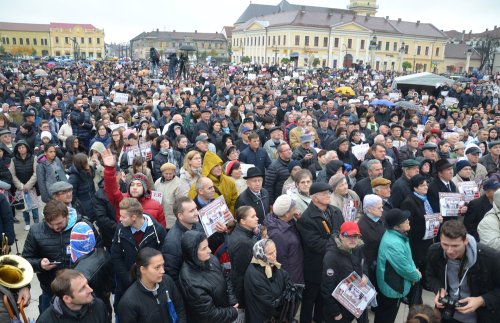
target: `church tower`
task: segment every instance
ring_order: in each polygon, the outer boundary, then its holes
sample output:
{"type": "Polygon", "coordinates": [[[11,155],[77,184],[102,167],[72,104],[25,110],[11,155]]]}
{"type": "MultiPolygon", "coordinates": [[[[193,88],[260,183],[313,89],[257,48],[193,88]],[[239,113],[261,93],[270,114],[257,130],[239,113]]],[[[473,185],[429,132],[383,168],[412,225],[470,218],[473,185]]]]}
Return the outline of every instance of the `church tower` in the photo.
{"type": "Polygon", "coordinates": [[[375,16],[376,12],[377,12],[378,6],[376,3],[376,0],[361,1],[355,0],[350,0],[350,4],[347,7],[348,9],[353,11],[357,14],[360,15],[371,16],[375,16]]]}

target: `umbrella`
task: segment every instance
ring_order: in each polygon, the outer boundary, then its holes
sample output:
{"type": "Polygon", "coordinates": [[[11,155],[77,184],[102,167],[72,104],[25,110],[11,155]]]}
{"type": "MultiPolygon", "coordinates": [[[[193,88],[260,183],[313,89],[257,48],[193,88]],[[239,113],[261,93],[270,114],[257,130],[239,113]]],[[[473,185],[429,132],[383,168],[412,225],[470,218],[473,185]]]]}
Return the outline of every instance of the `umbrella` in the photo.
{"type": "Polygon", "coordinates": [[[457,79],[456,82],[460,82],[465,83],[473,81],[470,79],[472,78],[463,77],[461,77],[457,79]]]}
{"type": "Polygon", "coordinates": [[[395,105],[394,103],[386,99],[381,99],[379,100],[375,100],[370,102],[371,105],[382,105],[390,107],[395,105]]]}
{"type": "Polygon", "coordinates": [[[400,107],[406,110],[413,110],[417,111],[419,108],[418,106],[413,103],[412,103],[408,101],[399,101],[394,105],[400,107]]]}
{"type": "Polygon", "coordinates": [[[179,50],[184,51],[190,52],[191,51],[196,51],[196,48],[192,47],[194,46],[188,45],[182,45],[179,49],[179,50]]]}
{"type": "Polygon", "coordinates": [[[347,86],[342,86],[344,87],[340,87],[335,90],[335,93],[341,93],[345,95],[354,96],[355,96],[355,92],[354,91],[352,88],[347,86]]]}
{"type": "Polygon", "coordinates": [[[40,77],[44,76],[48,76],[48,74],[45,70],[41,69],[37,69],[34,71],[34,75],[40,77]]]}
{"type": "Polygon", "coordinates": [[[280,316],[280,322],[293,322],[294,318],[296,315],[301,303],[303,288],[304,290],[304,284],[289,284],[286,288],[283,294],[283,301],[282,308],[280,316]]]}

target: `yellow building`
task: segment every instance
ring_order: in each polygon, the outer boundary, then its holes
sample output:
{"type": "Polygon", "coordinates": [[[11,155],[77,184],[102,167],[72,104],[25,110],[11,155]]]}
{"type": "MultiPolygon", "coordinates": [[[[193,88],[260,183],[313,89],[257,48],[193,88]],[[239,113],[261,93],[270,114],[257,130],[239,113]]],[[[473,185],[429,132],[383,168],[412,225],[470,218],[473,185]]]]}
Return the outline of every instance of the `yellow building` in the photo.
{"type": "Polygon", "coordinates": [[[15,55],[26,56],[30,55],[35,56],[59,56],[63,55],[76,56],[83,58],[90,57],[98,59],[104,57],[105,53],[104,46],[104,30],[96,28],[90,24],[55,23],[45,24],[32,24],[0,22],[0,39],[1,45],[6,52],[15,55]]]}
{"type": "MultiPolygon", "coordinates": [[[[276,7],[276,13],[264,15],[256,15],[244,22],[240,22],[249,17],[249,13],[259,13],[259,4],[251,4],[236,23],[232,36],[233,61],[240,62],[242,57],[248,56],[252,62],[259,64],[270,64],[279,63],[285,57],[296,61],[299,67],[318,65],[338,68],[344,66],[349,68],[353,64],[369,64],[378,70],[401,70],[405,60],[412,66],[409,70],[444,72],[444,52],[447,36],[430,23],[410,22],[366,15],[366,11],[359,13],[349,10],[291,5],[284,0],[276,7]]],[[[355,1],[350,1],[352,6],[355,1]]]]}

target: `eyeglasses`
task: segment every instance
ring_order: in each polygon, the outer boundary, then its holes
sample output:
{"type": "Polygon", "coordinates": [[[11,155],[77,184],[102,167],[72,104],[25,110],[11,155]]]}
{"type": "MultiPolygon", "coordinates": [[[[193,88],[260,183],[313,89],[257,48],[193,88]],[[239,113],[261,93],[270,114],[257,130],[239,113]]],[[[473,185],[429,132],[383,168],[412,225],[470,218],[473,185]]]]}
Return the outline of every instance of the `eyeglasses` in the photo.
{"type": "Polygon", "coordinates": [[[342,236],[349,239],[357,239],[361,238],[361,235],[356,234],[352,235],[348,235],[347,231],[346,233],[345,231],[343,234],[342,232],[342,236]]]}

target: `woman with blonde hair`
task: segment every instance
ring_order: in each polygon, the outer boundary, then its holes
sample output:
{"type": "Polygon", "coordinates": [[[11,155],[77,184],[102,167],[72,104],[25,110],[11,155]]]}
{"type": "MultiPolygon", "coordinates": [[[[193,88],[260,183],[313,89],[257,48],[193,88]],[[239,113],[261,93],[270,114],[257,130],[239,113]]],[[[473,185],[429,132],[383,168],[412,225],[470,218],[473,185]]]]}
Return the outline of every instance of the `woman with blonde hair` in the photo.
{"type": "Polygon", "coordinates": [[[179,185],[180,185],[182,191],[187,195],[188,192],[193,184],[194,185],[201,176],[202,168],[202,163],[203,159],[199,151],[191,150],[193,151],[188,152],[185,157],[183,166],[180,171],[180,175],[179,177],[181,181],[179,185]]]}

